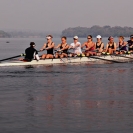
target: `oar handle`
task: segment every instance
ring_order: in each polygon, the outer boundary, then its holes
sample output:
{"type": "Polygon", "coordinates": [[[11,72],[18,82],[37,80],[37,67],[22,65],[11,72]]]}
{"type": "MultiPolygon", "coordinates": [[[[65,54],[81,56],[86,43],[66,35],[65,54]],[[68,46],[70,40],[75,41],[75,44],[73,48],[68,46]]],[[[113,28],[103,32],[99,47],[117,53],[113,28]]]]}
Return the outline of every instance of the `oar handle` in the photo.
{"type": "Polygon", "coordinates": [[[80,48],[85,51],[87,50],[84,48],[80,48]]]}
{"type": "Polygon", "coordinates": [[[62,52],[62,50],[53,50],[56,52],[62,52]]]}
{"type": "Polygon", "coordinates": [[[42,49],[44,50],[39,50],[36,52],[41,52],[47,49],[42,49]]]}

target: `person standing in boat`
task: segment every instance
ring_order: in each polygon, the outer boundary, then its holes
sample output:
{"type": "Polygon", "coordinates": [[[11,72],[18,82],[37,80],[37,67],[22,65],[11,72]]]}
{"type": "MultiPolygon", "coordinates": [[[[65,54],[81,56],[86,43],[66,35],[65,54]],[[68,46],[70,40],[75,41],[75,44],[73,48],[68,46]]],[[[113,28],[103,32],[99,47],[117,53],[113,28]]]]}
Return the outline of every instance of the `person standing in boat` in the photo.
{"type": "Polygon", "coordinates": [[[133,35],[131,35],[130,38],[131,39],[127,41],[130,53],[131,52],[133,52],[133,35]]]}
{"type": "Polygon", "coordinates": [[[58,44],[58,46],[54,48],[56,49],[60,48],[61,49],[57,51],[55,55],[55,58],[59,58],[60,57],[61,58],[69,56],[68,55],[68,51],[69,45],[67,43],[67,37],[63,36],[61,39],[61,44],[58,44]]]}
{"type": "Polygon", "coordinates": [[[95,43],[93,42],[92,35],[88,35],[87,38],[87,42],[83,43],[81,47],[81,48],[86,47],[85,50],[84,54],[87,56],[94,55],[96,55],[95,48],[95,43]]]}
{"type": "Polygon", "coordinates": [[[24,60],[27,61],[32,61],[34,59],[39,60],[40,59],[38,55],[38,51],[35,49],[35,45],[36,46],[34,42],[30,42],[30,47],[25,50],[25,53],[26,55],[24,60]]]}
{"type": "Polygon", "coordinates": [[[78,42],[78,36],[74,36],[73,38],[74,42],[70,44],[69,49],[73,49],[73,54],[70,54],[70,56],[73,56],[78,55],[78,56],[82,54],[81,48],[81,44],[82,43],[78,42]]]}
{"type": "Polygon", "coordinates": [[[97,55],[101,55],[102,51],[103,53],[104,47],[104,42],[103,44],[101,35],[97,35],[96,40],[97,38],[97,43],[96,41],[95,46],[97,54],[97,55]]]}
{"type": "Polygon", "coordinates": [[[44,43],[43,47],[40,49],[40,51],[47,50],[47,54],[43,54],[41,58],[42,59],[46,59],[44,58],[49,59],[53,59],[54,57],[54,53],[53,52],[55,43],[54,45],[54,42],[52,40],[53,36],[52,35],[48,35],[47,37],[46,35],[47,43],[44,43]]]}
{"type": "Polygon", "coordinates": [[[115,53],[116,51],[117,46],[115,42],[114,43],[114,39],[111,35],[108,39],[109,41],[106,46],[106,48],[105,52],[111,54],[115,53]]]}
{"type": "Polygon", "coordinates": [[[127,42],[124,41],[124,37],[123,36],[119,36],[118,41],[119,39],[118,45],[117,43],[117,47],[119,50],[115,53],[118,54],[125,54],[123,53],[127,51],[127,50],[126,46],[127,48],[126,44],[127,46],[127,42]]]}

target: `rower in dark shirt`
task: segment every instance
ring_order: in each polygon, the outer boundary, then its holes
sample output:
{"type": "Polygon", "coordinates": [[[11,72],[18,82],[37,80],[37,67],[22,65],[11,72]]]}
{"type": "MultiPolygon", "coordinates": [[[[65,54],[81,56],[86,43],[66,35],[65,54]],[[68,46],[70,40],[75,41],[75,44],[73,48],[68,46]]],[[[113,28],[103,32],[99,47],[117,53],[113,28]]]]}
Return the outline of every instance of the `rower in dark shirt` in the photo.
{"type": "Polygon", "coordinates": [[[39,58],[37,50],[35,49],[35,45],[36,46],[34,42],[31,42],[30,45],[30,47],[25,50],[25,55],[26,53],[25,60],[28,61],[33,61],[31,60],[35,59],[39,60],[39,58]]]}
{"type": "Polygon", "coordinates": [[[107,53],[112,54],[116,52],[116,42],[115,44],[114,39],[111,35],[108,39],[109,41],[106,46],[106,50],[104,51],[107,53]]]}
{"type": "Polygon", "coordinates": [[[127,45],[126,47],[127,43],[127,42],[124,41],[124,36],[120,36],[118,37],[119,43],[118,41],[117,46],[118,50],[116,50],[115,54],[123,54],[127,52],[127,45]]]}
{"type": "Polygon", "coordinates": [[[131,35],[130,38],[131,39],[127,41],[129,49],[129,51],[133,51],[133,35],[131,35]]]}
{"type": "Polygon", "coordinates": [[[55,55],[55,58],[59,58],[60,57],[61,58],[69,56],[68,55],[68,51],[69,45],[67,43],[67,39],[64,35],[61,39],[61,44],[58,44],[58,46],[54,48],[56,49],[60,48],[61,49],[57,51],[55,55]]]}
{"type": "Polygon", "coordinates": [[[52,35],[48,35],[47,37],[46,35],[47,43],[44,43],[43,47],[40,49],[40,51],[47,50],[47,54],[43,54],[41,58],[42,59],[53,59],[54,57],[54,52],[53,54],[54,46],[54,42],[52,40],[53,36],[52,35]]]}

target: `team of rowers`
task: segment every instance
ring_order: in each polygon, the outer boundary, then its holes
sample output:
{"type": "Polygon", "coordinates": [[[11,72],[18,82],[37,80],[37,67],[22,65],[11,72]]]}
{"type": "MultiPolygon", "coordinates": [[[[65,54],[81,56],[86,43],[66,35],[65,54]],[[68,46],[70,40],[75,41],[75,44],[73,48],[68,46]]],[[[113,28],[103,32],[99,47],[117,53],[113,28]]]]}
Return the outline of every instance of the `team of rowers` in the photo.
{"type": "Polygon", "coordinates": [[[38,52],[35,48],[35,43],[33,42],[30,43],[30,47],[25,50],[26,56],[25,55],[25,60],[30,61],[33,59],[38,59],[36,60],[42,59],[46,59],[61,58],[68,57],[68,53],[70,57],[79,56],[89,56],[94,55],[109,54],[122,54],[128,51],[133,52],[133,35],[130,36],[130,40],[128,41],[124,41],[124,37],[123,36],[119,36],[118,39],[118,43],[116,43],[115,44],[114,39],[111,35],[108,39],[108,42],[105,48],[103,41],[102,43],[102,38],[99,34],[96,38],[98,40],[95,42],[93,42],[93,39],[91,35],[88,35],[87,37],[87,41],[82,44],[78,41],[78,36],[74,36],[73,39],[73,43],[69,44],[67,44],[67,39],[65,36],[61,37],[61,43],[56,46],[55,47],[55,43],[52,40],[52,35],[47,35],[49,36],[46,36],[47,41],[40,50],[41,51],[46,50],[47,52],[48,53],[41,55],[43,56],[38,56],[38,52]],[[70,49],[73,49],[73,51],[74,52],[70,53],[67,51],[70,49]],[[83,49],[83,53],[82,51],[83,49]]]}

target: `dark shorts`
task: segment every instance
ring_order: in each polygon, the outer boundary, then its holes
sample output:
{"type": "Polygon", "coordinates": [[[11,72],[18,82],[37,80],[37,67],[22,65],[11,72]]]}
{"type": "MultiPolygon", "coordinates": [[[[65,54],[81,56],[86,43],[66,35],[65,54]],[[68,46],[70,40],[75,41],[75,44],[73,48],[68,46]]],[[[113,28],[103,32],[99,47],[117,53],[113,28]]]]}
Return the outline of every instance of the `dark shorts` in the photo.
{"type": "Polygon", "coordinates": [[[24,60],[28,62],[30,62],[34,59],[31,59],[25,58],[24,60]]]}
{"type": "Polygon", "coordinates": [[[133,51],[133,48],[129,48],[129,51],[133,51]]]}

